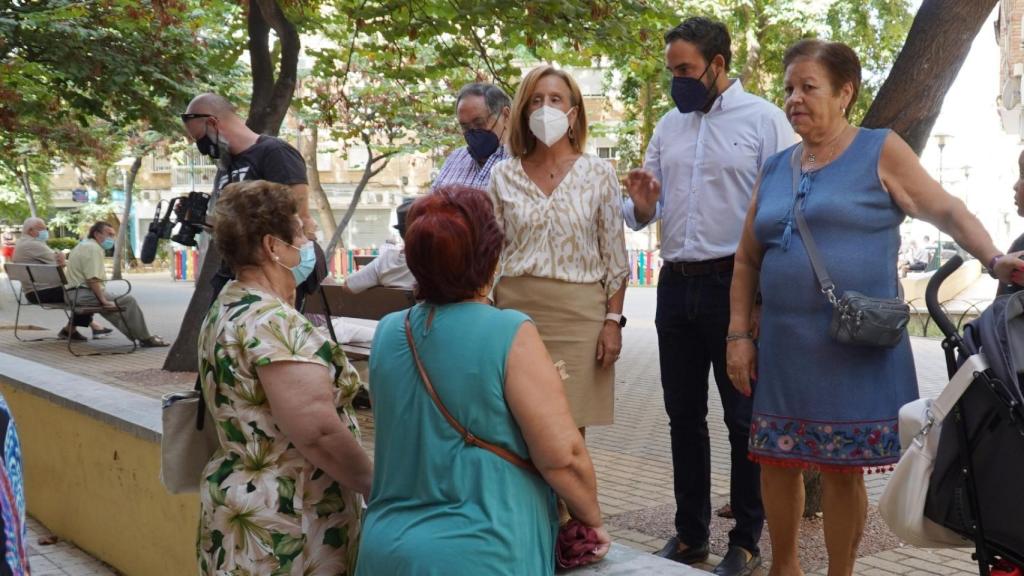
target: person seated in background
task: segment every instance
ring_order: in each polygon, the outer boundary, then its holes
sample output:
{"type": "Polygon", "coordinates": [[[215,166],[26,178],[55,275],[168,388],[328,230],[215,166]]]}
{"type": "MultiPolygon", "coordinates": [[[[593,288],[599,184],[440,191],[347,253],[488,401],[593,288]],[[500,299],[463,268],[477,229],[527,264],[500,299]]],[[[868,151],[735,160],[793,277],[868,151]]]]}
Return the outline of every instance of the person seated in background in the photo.
{"type": "MultiPolygon", "coordinates": [[[[379,255],[367,265],[347,277],[344,285],[347,291],[356,294],[373,287],[379,286],[412,290],[416,287],[416,282],[406,263],[405,250],[390,244],[385,244],[381,249],[379,255]]],[[[407,199],[396,209],[397,219],[396,229],[404,242],[407,213],[414,199],[407,199]]]]}
{"type": "Polygon", "coordinates": [[[114,247],[116,232],[110,224],[101,221],[95,223],[89,230],[87,238],[73,249],[69,255],[67,270],[67,278],[70,297],[80,305],[90,307],[103,307],[102,315],[119,331],[131,340],[137,340],[140,346],[147,348],[168,346],[169,344],[158,336],[151,335],[147,327],[143,314],[136,300],[131,295],[113,296],[104,290],[107,279],[104,261],[106,251],[114,247]]]}
{"type": "MultiPolygon", "coordinates": [[[[51,249],[47,244],[49,233],[46,222],[42,218],[30,217],[22,224],[22,234],[15,246],[12,262],[20,264],[39,264],[65,266],[66,262],[64,255],[51,249]]],[[[112,333],[112,328],[106,328],[92,320],[93,314],[75,314],[68,325],[62,328],[58,334],[59,338],[80,341],[88,340],[76,328],[91,326],[93,338],[112,333]]],[[[27,286],[21,287],[28,301],[36,304],[45,303],[64,303],[64,287],[55,285],[46,287],[35,286],[39,289],[34,292],[27,286]]]]}
{"type": "Polygon", "coordinates": [[[912,254],[909,270],[915,272],[926,271],[934,253],[931,249],[931,242],[930,237],[925,235],[923,241],[912,254]]]}

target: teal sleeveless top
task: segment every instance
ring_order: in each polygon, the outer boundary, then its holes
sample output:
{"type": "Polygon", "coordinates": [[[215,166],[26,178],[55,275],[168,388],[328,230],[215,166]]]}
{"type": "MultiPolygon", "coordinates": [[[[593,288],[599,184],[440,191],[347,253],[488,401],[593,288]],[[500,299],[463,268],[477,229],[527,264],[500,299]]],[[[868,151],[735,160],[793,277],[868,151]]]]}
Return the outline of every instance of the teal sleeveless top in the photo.
{"type": "MultiPolygon", "coordinates": [[[[375,466],[372,493],[365,517],[356,574],[360,576],[405,575],[481,576],[522,574],[549,575],[554,573],[554,541],[558,530],[554,493],[540,476],[521,469],[486,450],[466,444],[443,417],[425,390],[405,338],[404,311],[385,316],[376,329],[370,362],[370,383],[375,423],[375,466]]],[[[515,310],[499,310],[485,304],[465,302],[441,306],[419,304],[412,309],[411,320],[416,347],[435,390],[455,419],[477,436],[528,458],[527,446],[504,398],[505,369],[509,350],[522,323],[530,319],[515,310]],[[426,322],[430,309],[437,310],[429,329],[426,322]]]]}

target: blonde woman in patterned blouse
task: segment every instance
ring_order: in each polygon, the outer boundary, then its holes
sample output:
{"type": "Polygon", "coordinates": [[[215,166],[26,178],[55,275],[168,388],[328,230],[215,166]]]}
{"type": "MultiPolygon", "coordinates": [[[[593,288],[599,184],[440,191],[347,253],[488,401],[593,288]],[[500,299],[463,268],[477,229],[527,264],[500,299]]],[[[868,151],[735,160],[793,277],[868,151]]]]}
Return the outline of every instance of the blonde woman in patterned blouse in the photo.
{"type": "Polygon", "coordinates": [[[521,310],[532,318],[553,360],[560,366],[572,414],[578,427],[613,423],[614,367],[621,348],[622,312],[628,268],[620,203],[620,186],[612,165],[584,151],[587,124],[581,91],[569,73],[544,65],[532,70],[523,80],[513,102],[509,139],[511,158],[493,168],[489,190],[505,240],[494,293],[496,307],[521,310]]]}

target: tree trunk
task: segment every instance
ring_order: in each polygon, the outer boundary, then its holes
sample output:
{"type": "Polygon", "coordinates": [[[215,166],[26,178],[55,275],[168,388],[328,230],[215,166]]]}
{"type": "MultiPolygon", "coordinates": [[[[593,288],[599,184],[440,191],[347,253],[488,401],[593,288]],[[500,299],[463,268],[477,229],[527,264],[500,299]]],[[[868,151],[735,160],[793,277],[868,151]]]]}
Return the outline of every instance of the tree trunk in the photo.
{"type": "Polygon", "coordinates": [[[30,178],[30,173],[27,159],[23,159],[22,164],[22,169],[19,174],[29,208],[31,217],[36,218],[38,217],[38,213],[30,178]]]}
{"type": "Polygon", "coordinates": [[[362,176],[353,193],[352,199],[342,219],[332,237],[325,252],[329,255],[335,251],[340,241],[342,234],[353,216],[362,194],[370,179],[385,169],[389,162],[393,153],[389,153],[376,157],[373,156],[372,149],[368,142],[363,141],[367,147],[368,159],[362,176]],[[374,169],[373,167],[376,162],[383,162],[378,168],[374,169]]]}
{"type": "Polygon", "coordinates": [[[805,470],[803,473],[803,480],[805,492],[805,499],[803,517],[808,518],[812,518],[822,511],[822,486],[821,473],[814,470],[805,470]]]}
{"type": "Polygon", "coordinates": [[[740,81],[748,90],[757,87],[761,61],[761,48],[760,35],[763,29],[764,13],[759,10],[755,15],[754,11],[755,7],[744,7],[743,10],[747,16],[748,24],[745,34],[746,47],[747,51],[744,65],[739,77],[740,81]]]}
{"type": "Polygon", "coordinates": [[[299,35],[294,25],[287,19],[276,0],[250,0],[248,18],[249,47],[252,78],[252,96],[250,110],[246,123],[249,128],[258,133],[277,136],[291,102],[297,83],[297,64],[301,47],[299,35]],[[271,28],[275,32],[280,44],[280,67],[275,81],[269,38],[271,28]]]}
{"type": "Polygon", "coordinates": [[[198,276],[195,281],[195,289],[187,309],[178,335],[169,351],[162,368],[163,370],[175,372],[196,372],[198,364],[198,340],[200,328],[213,300],[213,290],[212,281],[220,266],[221,257],[214,243],[210,242],[202,261],[198,276]]]}
{"type": "Polygon", "coordinates": [[[128,242],[127,233],[129,226],[134,184],[144,156],[140,153],[134,160],[127,176],[124,193],[125,197],[125,203],[119,226],[116,245],[115,246],[112,279],[118,280],[122,279],[122,270],[125,253],[125,249],[128,248],[128,242]]]}
{"type": "Polygon", "coordinates": [[[973,40],[999,0],[973,0],[969,2],[958,0],[924,0],[916,15],[903,47],[886,80],[880,89],[862,124],[872,128],[887,127],[899,133],[918,154],[922,152],[938,115],[947,92],[957,75],[971,47],[973,40]]]}
{"type": "Polygon", "coordinates": [[[323,238],[333,238],[337,227],[328,197],[320,181],[317,157],[318,139],[318,127],[315,123],[309,127],[308,137],[300,131],[299,148],[306,162],[308,185],[311,199],[320,216],[320,226],[323,233],[323,238]]]}

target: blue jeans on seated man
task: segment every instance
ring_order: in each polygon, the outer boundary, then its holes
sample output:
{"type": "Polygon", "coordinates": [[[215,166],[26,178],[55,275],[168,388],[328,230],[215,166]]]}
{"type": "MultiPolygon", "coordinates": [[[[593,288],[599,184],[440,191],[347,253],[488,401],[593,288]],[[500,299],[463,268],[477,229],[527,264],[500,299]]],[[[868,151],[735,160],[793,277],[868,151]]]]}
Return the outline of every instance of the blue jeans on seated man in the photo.
{"type": "Polygon", "coordinates": [[[760,494],[760,468],[747,457],[753,398],[744,397],[733,386],[726,373],[725,342],[729,321],[729,295],[732,272],[713,271],[705,275],[688,276],[665,265],[659,276],[656,319],[662,384],[666,411],[669,416],[676,506],[675,527],[679,540],[691,548],[704,546],[709,540],[711,473],[710,442],[707,422],[709,374],[711,367],[721,398],[731,451],[730,504],[737,524],[729,533],[729,546],[739,546],[756,555],[764,521],[764,514],[760,494]]]}

